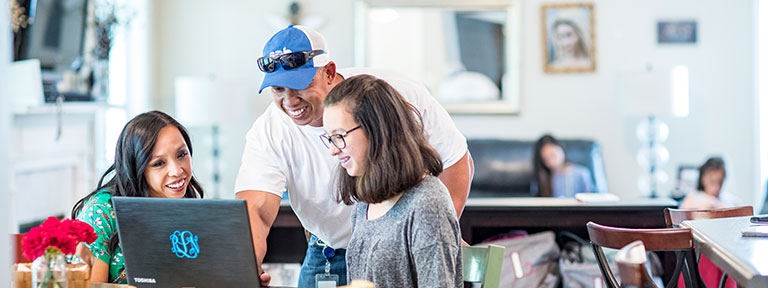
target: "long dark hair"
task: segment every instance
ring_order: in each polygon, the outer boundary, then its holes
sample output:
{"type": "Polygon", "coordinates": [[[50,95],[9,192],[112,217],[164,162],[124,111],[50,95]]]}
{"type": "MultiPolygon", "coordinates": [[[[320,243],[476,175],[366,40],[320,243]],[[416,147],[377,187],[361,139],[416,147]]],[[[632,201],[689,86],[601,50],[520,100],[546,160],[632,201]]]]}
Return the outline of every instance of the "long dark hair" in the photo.
{"type": "Polygon", "coordinates": [[[565,152],[563,144],[551,135],[545,134],[539,138],[534,147],[534,159],[533,163],[534,167],[534,176],[538,185],[538,191],[536,196],[543,197],[549,197],[553,196],[552,185],[552,172],[544,163],[541,151],[546,144],[553,144],[559,146],[565,152]]]}
{"type": "MultiPolygon", "coordinates": [[[[184,127],[169,115],[159,111],[151,111],[139,115],[128,122],[123,129],[119,137],[116,145],[114,162],[101,177],[95,190],[77,202],[73,207],[71,217],[76,218],[88,200],[97,193],[103,190],[114,196],[141,197],[149,197],[149,188],[144,173],[157,139],[160,130],[169,125],[176,127],[182,135],[191,156],[193,151],[189,135],[184,127]],[[108,182],[104,183],[109,175],[113,176],[108,182]]],[[[190,181],[184,198],[203,198],[204,193],[202,187],[193,175],[190,175],[190,181]]],[[[117,247],[119,240],[116,231],[110,236],[109,245],[109,252],[113,253],[117,247]]]]}
{"type": "Polygon", "coordinates": [[[697,191],[705,191],[704,188],[703,182],[702,182],[705,172],[712,171],[723,171],[723,175],[725,178],[725,165],[724,160],[720,157],[711,157],[707,159],[703,165],[699,169],[699,178],[697,186],[697,191]]]}
{"type": "Polygon", "coordinates": [[[359,75],[345,80],[333,88],[324,101],[324,107],[340,104],[345,105],[347,110],[361,127],[369,141],[369,147],[365,166],[359,178],[350,176],[342,169],[338,170],[337,184],[339,188],[337,201],[349,205],[356,201],[371,203],[379,203],[419,184],[426,173],[437,177],[443,170],[441,157],[429,144],[424,133],[421,116],[415,108],[410,104],[392,87],[385,81],[369,75],[359,75]]]}

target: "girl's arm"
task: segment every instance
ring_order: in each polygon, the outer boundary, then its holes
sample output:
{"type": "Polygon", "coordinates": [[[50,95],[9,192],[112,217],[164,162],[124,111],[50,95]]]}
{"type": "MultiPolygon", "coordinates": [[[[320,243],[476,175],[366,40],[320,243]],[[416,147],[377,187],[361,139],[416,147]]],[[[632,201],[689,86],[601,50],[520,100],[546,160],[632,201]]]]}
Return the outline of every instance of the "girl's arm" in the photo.
{"type": "Polygon", "coordinates": [[[92,251],[81,242],[77,247],[76,254],[87,264],[91,267],[91,271],[90,282],[95,283],[104,283],[108,282],[108,277],[109,269],[108,264],[101,260],[93,256],[92,251]]]}

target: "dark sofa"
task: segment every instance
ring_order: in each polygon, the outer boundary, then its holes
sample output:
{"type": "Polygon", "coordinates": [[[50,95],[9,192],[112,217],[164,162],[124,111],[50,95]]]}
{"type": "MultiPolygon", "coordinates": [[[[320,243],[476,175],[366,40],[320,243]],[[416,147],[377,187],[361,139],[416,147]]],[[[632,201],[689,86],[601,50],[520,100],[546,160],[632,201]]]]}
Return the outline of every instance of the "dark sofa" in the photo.
{"type": "MultiPolygon", "coordinates": [[[[530,141],[493,139],[468,139],[468,147],[474,161],[475,172],[469,197],[475,198],[486,197],[526,197],[533,196],[531,189],[533,177],[533,160],[535,140],[530,141]]],[[[585,166],[591,171],[593,183],[599,192],[607,192],[606,175],[600,147],[596,141],[575,139],[559,139],[565,147],[567,161],[585,166]]]]}

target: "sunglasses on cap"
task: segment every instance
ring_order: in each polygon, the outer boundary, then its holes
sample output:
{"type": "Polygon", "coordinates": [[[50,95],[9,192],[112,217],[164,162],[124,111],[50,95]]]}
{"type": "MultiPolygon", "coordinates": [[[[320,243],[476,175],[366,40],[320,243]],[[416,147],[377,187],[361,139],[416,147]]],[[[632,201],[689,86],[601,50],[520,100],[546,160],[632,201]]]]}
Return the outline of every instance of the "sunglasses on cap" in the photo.
{"type": "Polygon", "coordinates": [[[263,72],[273,72],[277,70],[277,62],[286,70],[294,69],[302,66],[315,56],[327,53],[323,50],[312,50],[310,51],[302,51],[283,54],[274,58],[272,57],[266,56],[258,58],[258,67],[263,72]]]}

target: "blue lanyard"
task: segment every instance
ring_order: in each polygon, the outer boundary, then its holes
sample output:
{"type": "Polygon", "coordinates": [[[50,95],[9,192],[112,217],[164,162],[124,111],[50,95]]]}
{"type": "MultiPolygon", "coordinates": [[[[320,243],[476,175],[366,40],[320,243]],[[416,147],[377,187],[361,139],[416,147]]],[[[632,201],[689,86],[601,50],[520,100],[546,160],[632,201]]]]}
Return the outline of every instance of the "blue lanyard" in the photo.
{"type": "Polygon", "coordinates": [[[323,255],[326,259],[325,272],[325,274],[330,274],[330,268],[331,264],[330,263],[330,259],[334,257],[335,253],[335,250],[331,247],[324,243],[322,240],[318,239],[317,242],[318,246],[324,247],[322,251],[323,255]]]}

